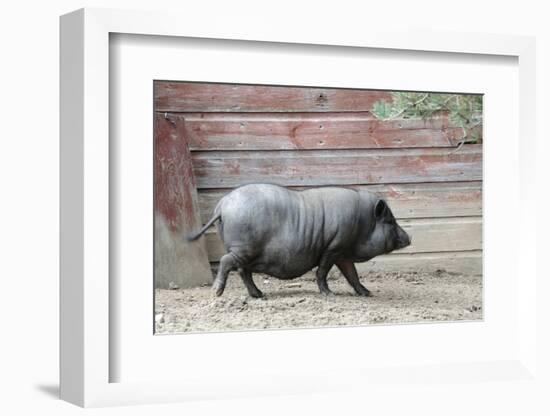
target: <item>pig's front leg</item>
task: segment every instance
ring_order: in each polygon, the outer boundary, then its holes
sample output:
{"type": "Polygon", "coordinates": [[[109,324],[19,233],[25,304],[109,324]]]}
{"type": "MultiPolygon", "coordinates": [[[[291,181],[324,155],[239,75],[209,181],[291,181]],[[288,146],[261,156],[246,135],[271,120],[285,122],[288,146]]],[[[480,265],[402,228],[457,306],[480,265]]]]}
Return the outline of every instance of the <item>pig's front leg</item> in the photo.
{"type": "Polygon", "coordinates": [[[371,292],[364,286],[360,282],[355,265],[351,260],[337,260],[336,265],[342,273],[348,282],[353,288],[358,295],[363,296],[370,296],[371,292]]]}

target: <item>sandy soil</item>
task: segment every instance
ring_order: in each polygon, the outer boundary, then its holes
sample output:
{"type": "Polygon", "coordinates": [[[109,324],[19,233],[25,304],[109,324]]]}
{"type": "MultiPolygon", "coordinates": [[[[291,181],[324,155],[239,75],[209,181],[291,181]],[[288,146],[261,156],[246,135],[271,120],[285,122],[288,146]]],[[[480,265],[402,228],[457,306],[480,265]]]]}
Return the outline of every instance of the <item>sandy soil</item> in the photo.
{"type": "Polygon", "coordinates": [[[238,273],[231,273],[224,294],[218,298],[213,296],[209,286],[180,290],[156,290],[155,303],[156,333],[175,333],[186,332],[292,328],[330,326],[468,320],[482,320],[482,277],[478,275],[462,275],[439,270],[434,273],[365,273],[361,278],[362,283],[373,293],[371,297],[360,297],[355,295],[352,289],[338,271],[331,271],[328,284],[335,295],[327,298],[319,293],[313,272],[294,280],[284,281],[256,273],[253,280],[265,296],[262,300],[249,297],[238,273]]]}

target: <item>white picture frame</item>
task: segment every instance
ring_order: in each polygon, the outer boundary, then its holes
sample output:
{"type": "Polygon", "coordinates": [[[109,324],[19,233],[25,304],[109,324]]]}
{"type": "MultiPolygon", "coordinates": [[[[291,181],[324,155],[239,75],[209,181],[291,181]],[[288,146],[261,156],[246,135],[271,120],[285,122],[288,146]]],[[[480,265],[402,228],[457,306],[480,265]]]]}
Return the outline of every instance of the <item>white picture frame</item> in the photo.
{"type": "MultiPolygon", "coordinates": [[[[485,389],[482,380],[499,380],[514,383],[538,383],[536,355],[536,289],[535,250],[528,250],[526,242],[535,241],[535,214],[524,215],[534,203],[532,186],[534,174],[535,108],[535,40],[529,37],[464,33],[442,33],[373,29],[328,32],[323,28],[305,31],[296,28],[250,22],[236,29],[232,23],[221,20],[207,27],[177,14],[97,9],[83,9],[61,17],[61,329],[61,398],[83,407],[168,402],[221,397],[245,397],[259,395],[308,393],[368,388],[372,390],[388,384],[406,385],[414,380],[429,386],[435,382],[469,382],[485,389]],[[517,258],[516,267],[512,272],[518,282],[513,319],[517,319],[517,330],[510,339],[517,344],[495,360],[487,360],[485,356],[470,362],[443,361],[436,363],[420,360],[411,367],[396,368],[388,365],[352,368],[346,365],[317,371],[298,368],[293,374],[286,371],[265,373],[260,380],[246,381],[247,368],[242,366],[240,375],[222,374],[213,381],[206,370],[204,375],[179,376],[138,381],[113,381],[112,366],[121,358],[112,347],[111,313],[118,308],[113,303],[112,291],[116,291],[108,279],[114,265],[110,255],[110,173],[114,168],[109,155],[110,113],[109,37],[117,33],[138,35],[267,42],[284,44],[325,45],[342,48],[369,48],[389,50],[425,51],[448,54],[508,56],[518,60],[519,106],[518,120],[520,143],[518,156],[518,202],[514,208],[520,219],[513,250],[517,258]]],[[[313,331],[300,335],[305,342],[323,338],[333,329],[323,332],[313,331]]],[[[272,337],[288,337],[288,331],[275,332],[272,337]]],[[[194,336],[215,339],[216,334],[194,336]]],[[[385,329],[375,328],[372,333],[381,334],[385,329]]],[[[452,332],[469,331],[455,326],[452,332]]],[[[411,326],[409,332],[419,332],[411,326]]]]}

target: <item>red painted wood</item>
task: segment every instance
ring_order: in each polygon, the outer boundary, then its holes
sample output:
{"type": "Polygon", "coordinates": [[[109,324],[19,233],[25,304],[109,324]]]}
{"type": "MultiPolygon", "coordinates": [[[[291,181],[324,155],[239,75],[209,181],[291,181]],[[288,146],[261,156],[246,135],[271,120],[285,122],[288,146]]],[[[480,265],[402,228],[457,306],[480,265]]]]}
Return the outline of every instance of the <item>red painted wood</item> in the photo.
{"type": "Polygon", "coordinates": [[[456,151],[444,148],[336,150],[327,151],[319,150],[275,151],[250,152],[246,151],[220,152],[193,152],[192,159],[198,188],[216,188],[233,187],[252,182],[269,182],[287,186],[351,185],[362,184],[467,181],[482,180],[482,145],[467,145],[456,151]]]}
{"type": "Polygon", "coordinates": [[[165,112],[315,112],[338,111],[371,111],[374,102],[383,99],[389,102],[392,98],[391,93],[384,91],[348,89],[294,87],[278,86],[268,86],[233,84],[225,84],[154,81],[154,107],[156,111],[165,112]]]}
{"type": "MultiPolygon", "coordinates": [[[[208,283],[212,280],[205,244],[201,241],[191,244],[184,239],[185,235],[198,229],[200,225],[200,217],[198,207],[198,200],[190,153],[187,143],[181,132],[181,123],[168,120],[157,114],[154,120],[154,265],[154,277],[155,287],[167,289],[175,285],[183,288],[208,283]]],[[[135,226],[147,226],[142,223],[135,226]]]]}
{"type": "Polygon", "coordinates": [[[183,132],[191,150],[269,150],[292,149],[336,149],[369,148],[423,147],[454,147],[462,139],[463,131],[458,127],[448,127],[447,117],[438,117],[428,121],[407,119],[388,121],[380,121],[367,112],[348,113],[286,113],[213,113],[169,114],[170,119],[183,121],[183,132]]]}
{"type": "Polygon", "coordinates": [[[154,167],[154,201],[155,213],[162,215],[172,231],[195,229],[200,222],[197,217],[198,209],[198,203],[196,193],[196,185],[190,153],[185,137],[181,132],[181,123],[166,119],[159,114],[155,114],[155,129],[154,152],[155,156],[154,167]]]}

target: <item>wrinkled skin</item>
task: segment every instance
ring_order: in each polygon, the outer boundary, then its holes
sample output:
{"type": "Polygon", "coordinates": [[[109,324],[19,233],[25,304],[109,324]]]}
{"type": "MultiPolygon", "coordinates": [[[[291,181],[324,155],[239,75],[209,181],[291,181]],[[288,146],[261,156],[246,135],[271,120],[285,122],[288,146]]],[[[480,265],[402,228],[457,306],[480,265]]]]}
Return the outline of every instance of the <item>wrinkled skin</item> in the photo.
{"type": "Polygon", "coordinates": [[[195,235],[188,237],[189,241],[197,240],[213,223],[217,222],[218,233],[224,243],[227,253],[220,260],[218,272],[213,285],[213,290],[218,297],[223,293],[229,271],[238,270],[250,296],[262,298],[262,293],[253,282],[252,272],[264,273],[280,279],[294,279],[317,267],[316,276],[320,292],[325,295],[332,295],[327,283],[327,274],[333,266],[337,266],[358,295],[368,296],[371,292],[360,283],[354,263],[367,261],[376,256],[406,247],[410,244],[410,237],[397,223],[387,203],[371,192],[337,187],[324,187],[295,191],[271,184],[253,184],[240,187],[223,197],[216,206],[212,219],[195,235]]]}

